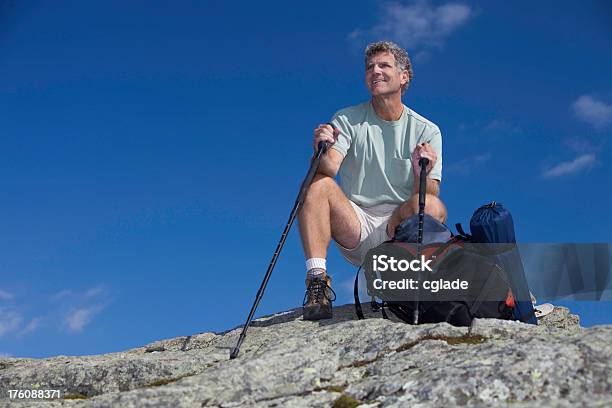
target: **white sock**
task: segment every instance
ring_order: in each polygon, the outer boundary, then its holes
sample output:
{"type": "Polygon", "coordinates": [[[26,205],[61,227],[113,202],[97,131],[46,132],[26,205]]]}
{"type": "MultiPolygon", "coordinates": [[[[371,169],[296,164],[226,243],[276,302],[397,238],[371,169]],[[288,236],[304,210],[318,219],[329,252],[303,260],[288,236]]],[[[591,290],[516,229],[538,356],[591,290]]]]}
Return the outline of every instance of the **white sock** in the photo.
{"type": "Polygon", "coordinates": [[[321,277],[326,271],[326,258],[311,258],[306,261],[307,278],[311,279],[321,277]]]}

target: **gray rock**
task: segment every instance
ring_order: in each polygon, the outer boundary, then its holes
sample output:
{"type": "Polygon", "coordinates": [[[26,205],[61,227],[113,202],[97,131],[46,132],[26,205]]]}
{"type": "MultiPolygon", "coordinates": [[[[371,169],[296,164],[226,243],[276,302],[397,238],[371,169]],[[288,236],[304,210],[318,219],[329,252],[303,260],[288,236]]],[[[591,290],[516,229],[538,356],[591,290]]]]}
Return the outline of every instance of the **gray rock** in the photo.
{"type": "Polygon", "coordinates": [[[229,360],[229,350],[234,346],[240,332],[240,327],[220,334],[206,333],[160,341],[121,353],[80,357],[55,357],[44,360],[0,358],[0,407],[16,403],[7,399],[9,389],[61,389],[62,396],[87,398],[44,401],[20,401],[20,406],[79,407],[240,407],[244,406],[265,407],[342,406],[358,403],[365,407],[442,406],[554,406],[577,405],[604,406],[612,404],[612,348],[610,341],[612,326],[603,326],[587,329],[580,328],[577,317],[563,307],[541,320],[540,326],[490,319],[476,319],[470,328],[455,327],[445,323],[413,326],[392,320],[383,320],[365,304],[366,320],[356,321],[352,304],[334,309],[334,319],[320,322],[302,321],[300,308],[256,320],[250,330],[238,359],[229,360]]]}
{"type": "Polygon", "coordinates": [[[551,329],[568,331],[569,332],[575,332],[580,331],[579,319],[579,315],[574,315],[570,313],[569,309],[562,307],[555,307],[552,313],[544,317],[539,320],[539,324],[551,329]]]}

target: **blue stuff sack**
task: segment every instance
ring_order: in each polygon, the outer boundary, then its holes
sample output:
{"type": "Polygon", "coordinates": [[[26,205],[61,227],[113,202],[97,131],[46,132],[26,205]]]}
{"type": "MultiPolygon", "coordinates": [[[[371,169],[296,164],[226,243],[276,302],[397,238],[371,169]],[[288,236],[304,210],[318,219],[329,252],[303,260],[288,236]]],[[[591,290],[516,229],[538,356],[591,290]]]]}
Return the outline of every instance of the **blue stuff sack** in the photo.
{"type": "MultiPolygon", "coordinates": [[[[513,220],[510,212],[501,204],[494,201],[481,207],[475,211],[470,221],[471,243],[515,244],[516,240],[513,220]]],[[[515,312],[515,318],[523,322],[537,325],[537,320],[531,299],[530,293],[519,252],[515,245],[510,245],[509,249],[494,255],[498,263],[507,271],[510,285],[516,303],[515,312]]]]}
{"type": "Polygon", "coordinates": [[[512,216],[510,213],[502,204],[493,201],[490,203],[482,206],[475,211],[470,221],[471,241],[477,243],[516,243],[514,227],[512,216]]]}

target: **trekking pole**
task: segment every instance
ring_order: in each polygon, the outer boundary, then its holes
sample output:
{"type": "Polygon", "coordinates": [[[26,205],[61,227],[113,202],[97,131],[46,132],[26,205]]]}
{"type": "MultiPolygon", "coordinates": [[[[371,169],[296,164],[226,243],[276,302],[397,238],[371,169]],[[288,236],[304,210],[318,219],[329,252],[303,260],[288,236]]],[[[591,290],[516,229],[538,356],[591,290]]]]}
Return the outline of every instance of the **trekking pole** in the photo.
{"type": "MultiPolygon", "coordinates": [[[[300,188],[299,194],[291,211],[289,219],[284,229],[279,242],[257,294],[254,302],[236,345],[232,350],[230,354],[230,359],[234,359],[238,356],[240,349],[259,303],[263,296],[266,287],[281,251],[284,245],[291,227],[304,200],[310,185],[317,171],[320,164],[321,157],[326,153],[328,146],[327,142],[321,141],[318,144],[318,149],[316,154],[312,161],[307,174],[300,188]]],[[[328,123],[334,130],[336,129],[332,124],[328,123]]]]}
{"type": "MultiPolygon", "coordinates": [[[[426,188],[426,179],[427,173],[426,168],[429,162],[428,158],[421,158],[419,161],[420,170],[419,191],[419,211],[418,215],[419,219],[418,225],[417,248],[416,255],[417,253],[417,260],[421,258],[422,245],[423,239],[424,212],[425,208],[426,188]]],[[[417,325],[419,320],[419,299],[420,287],[416,294],[416,306],[413,315],[413,324],[417,325]]],[[[420,286],[421,284],[421,271],[419,268],[418,275],[418,280],[420,286]]]]}

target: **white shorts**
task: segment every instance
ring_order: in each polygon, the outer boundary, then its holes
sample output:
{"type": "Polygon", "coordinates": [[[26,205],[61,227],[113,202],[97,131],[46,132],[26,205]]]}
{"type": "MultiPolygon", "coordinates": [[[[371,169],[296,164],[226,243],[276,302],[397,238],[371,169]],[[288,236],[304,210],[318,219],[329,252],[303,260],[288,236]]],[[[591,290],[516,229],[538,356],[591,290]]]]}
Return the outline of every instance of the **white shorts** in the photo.
{"type": "Polygon", "coordinates": [[[361,266],[366,254],[369,250],[390,239],[387,235],[386,231],[388,220],[397,206],[394,204],[382,204],[367,208],[362,208],[353,202],[349,200],[356,213],[361,225],[361,232],[359,244],[353,249],[348,249],[335,242],[340,252],[348,261],[357,266],[361,266]]]}

